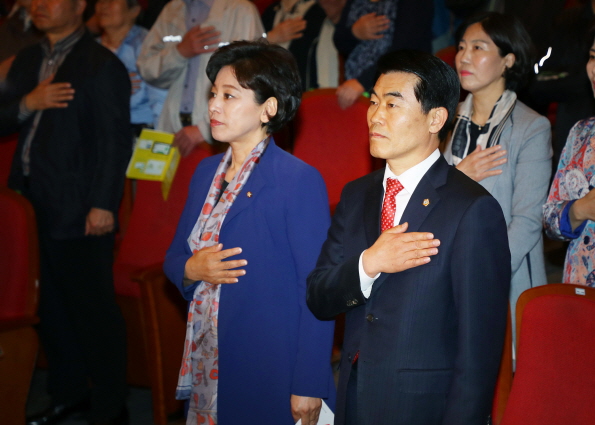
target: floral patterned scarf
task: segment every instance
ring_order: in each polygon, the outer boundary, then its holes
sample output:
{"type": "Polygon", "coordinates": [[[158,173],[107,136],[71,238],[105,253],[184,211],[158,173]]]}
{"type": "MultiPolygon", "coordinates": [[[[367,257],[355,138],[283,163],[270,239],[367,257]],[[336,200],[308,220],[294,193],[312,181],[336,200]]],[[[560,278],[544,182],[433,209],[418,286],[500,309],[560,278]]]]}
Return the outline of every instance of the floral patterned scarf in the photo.
{"type": "MultiPolygon", "coordinates": [[[[187,424],[196,424],[215,425],[217,421],[218,359],[218,314],[220,286],[202,280],[196,288],[189,308],[184,352],[176,392],[176,399],[190,399],[187,424]]],[[[269,143],[270,138],[266,138],[257,145],[248,156],[221,196],[219,202],[215,205],[226,173],[231,163],[231,146],[226,152],[217,169],[203,207],[196,223],[188,239],[188,243],[193,252],[219,243],[219,233],[224,220],[234,202],[269,143]]]]}

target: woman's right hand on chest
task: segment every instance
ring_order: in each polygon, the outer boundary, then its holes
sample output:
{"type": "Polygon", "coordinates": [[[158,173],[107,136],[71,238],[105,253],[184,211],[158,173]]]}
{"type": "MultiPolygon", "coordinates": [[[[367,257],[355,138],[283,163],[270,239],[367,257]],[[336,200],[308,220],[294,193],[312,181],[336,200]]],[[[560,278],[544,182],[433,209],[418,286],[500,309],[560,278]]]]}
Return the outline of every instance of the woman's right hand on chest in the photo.
{"type": "Polygon", "coordinates": [[[228,258],[239,254],[243,251],[239,247],[223,250],[223,244],[218,244],[213,246],[207,247],[194,251],[193,255],[186,261],[184,277],[192,281],[205,281],[214,284],[238,283],[238,277],[246,274],[246,270],[237,268],[247,265],[247,261],[245,259],[224,261],[228,258]]]}
{"type": "Polygon", "coordinates": [[[466,156],[456,167],[458,169],[474,180],[479,182],[488,177],[498,175],[502,173],[502,169],[495,168],[507,162],[507,158],[505,156],[508,152],[503,149],[501,145],[497,145],[489,148],[483,149],[479,146],[471,153],[466,156]]]}

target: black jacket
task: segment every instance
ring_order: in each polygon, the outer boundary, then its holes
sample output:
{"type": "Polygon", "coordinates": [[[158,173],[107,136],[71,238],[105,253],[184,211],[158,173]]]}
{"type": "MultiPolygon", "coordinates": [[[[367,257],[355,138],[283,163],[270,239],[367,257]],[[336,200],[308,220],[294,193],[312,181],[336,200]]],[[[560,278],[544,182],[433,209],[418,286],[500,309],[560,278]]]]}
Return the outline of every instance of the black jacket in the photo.
{"type": "Polygon", "coordinates": [[[90,209],[94,207],[112,211],[116,218],[123,187],[125,170],[132,151],[129,104],[131,89],[130,81],[125,67],[116,56],[96,42],[87,31],[74,46],[56,73],[53,82],[69,82],[75,90],[74,98],[64,109],[46,109],[43,113],[31,145],[29,182],[23,176],[21,156],[25,139],[33,122],[34,114],[22,124],[18,122],[19,104],[22,98],[38,85],[38,77],[43,57],[43,51],[40,42],[23,50],[17,56],[9,72],[6,84],[0,93],[0,136],[20,130],[19,141],[12,164],[9,182],[11,188],[24,192],[33,203],[40,228],[48,232],[56,239],[76,238],[84,235],[86,217],[90,209]]]}

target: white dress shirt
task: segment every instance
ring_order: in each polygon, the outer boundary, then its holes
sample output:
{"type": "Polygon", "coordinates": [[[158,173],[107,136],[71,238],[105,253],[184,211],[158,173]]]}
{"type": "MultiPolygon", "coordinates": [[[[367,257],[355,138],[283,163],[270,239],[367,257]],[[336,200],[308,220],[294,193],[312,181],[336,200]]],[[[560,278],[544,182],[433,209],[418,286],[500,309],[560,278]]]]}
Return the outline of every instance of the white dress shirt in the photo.
{"type": "MultiPolygon", "coordinates": [[[[423,177],[429,169],[440,157],[440,151],[437,149],[426,159],[407,170],[399,176],[394,175],[387,162],[383,180],[383,187],[385,192],[387,178],[396,178],[404,188],[395,196],[396,206],[394,221],[395,226],[399,224],[406,207],[415,189],[423,177]]],[[[373,277],[369,277],[365,272],[363,266],[363,251],[359,259],[359,270],[360,284],[363,295],[367,298],[369,297],[375,280],[379,277],[380,273],[373,277]]],[[[366,208],[378,208],[374,205],[370,205],[366,208]]]]}

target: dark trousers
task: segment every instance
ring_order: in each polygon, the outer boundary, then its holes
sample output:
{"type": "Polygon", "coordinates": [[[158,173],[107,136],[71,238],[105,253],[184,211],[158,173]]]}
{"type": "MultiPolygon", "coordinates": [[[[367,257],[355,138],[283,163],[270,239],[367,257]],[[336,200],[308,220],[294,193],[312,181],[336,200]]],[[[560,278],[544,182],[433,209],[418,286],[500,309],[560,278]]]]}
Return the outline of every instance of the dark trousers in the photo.
{"type": "Polygon", "coordinates": [[[346,397],[345,418],[345,425],[358,425],[357,414],[357,384],[358,362],[356,362],[352,367],[351,371],[347,385],[346,397]]]}
{"type": "Polygon", "coordinates": [[[115,300],[112,269],[113,259],[114,235],[92,236],[66,240],[56,240],[41,231],[40,238],[40,261],[41,269],[39,313],[40,321],[39,330],[40,338],[48,360],[48,390],[53,402],[58,404],[76,402],[87,396],[91,397],[91,410],[90,415],[92,419],[108,419],[116,416],[124,406],[127,394],[125,376],[126,372],[125,325],[121,312],[115,300]]]}

